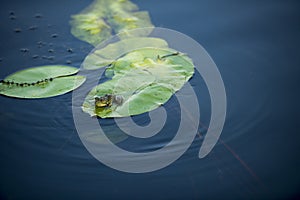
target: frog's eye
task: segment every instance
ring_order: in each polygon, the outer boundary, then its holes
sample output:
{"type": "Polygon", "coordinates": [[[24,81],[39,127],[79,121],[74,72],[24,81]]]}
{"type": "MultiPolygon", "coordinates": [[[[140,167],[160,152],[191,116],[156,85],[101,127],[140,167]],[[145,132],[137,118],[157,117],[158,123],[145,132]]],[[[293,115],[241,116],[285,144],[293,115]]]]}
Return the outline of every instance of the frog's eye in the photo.
{"type": "Polygon", "coordinates": [[[123,101],[123,97],[121,96],[117,96],[119,95],[115,96],[115,102],[120,105],[120,103],[121,105],[123,101]]]}

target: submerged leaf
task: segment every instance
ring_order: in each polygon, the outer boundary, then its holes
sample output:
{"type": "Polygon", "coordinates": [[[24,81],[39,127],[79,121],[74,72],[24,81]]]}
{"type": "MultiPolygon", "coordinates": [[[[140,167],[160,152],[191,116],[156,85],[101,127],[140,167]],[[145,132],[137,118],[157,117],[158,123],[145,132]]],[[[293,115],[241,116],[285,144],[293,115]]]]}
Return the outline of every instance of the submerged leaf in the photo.
{"type": "Polygon", "coordinates": [[[112,79],[100,84],[93,88],[86,98],[81,109],[93,116],[97,115],[102,118],[113,117],[122,117],[140,114],[154,109],[167,102],[171,96],[183,86],[192,76],[194,72],[194,67],[192,61],[186,56],[171,49],[151,48],[144,48],[132,51],[117,60],[109,67],[105,70],[113,73],[112,79]],[[106,104],[109,106],[95,106],[95,98],[107,97],[108,94],[113,98],[105,98],[109,101],[113,101],[106,104]],[[122,98],[122,103],[113,100],[116,97],[122,98]]]}
{"type": "MultiPolygon", "coordinates": [[[[74,36],[95,46],[113,34],[123,32],[125,36],[127,36],[126,31],[137,28],[149,27],[153,27],[148,12],[144,11],[137,11],[138,7],[134,4],[128,0],[95,0],[94,2],[80,13],[72,16],[70,23],[72,27],[71,32],[74,36]]],[[[141,36],[149,34],[145,32],[141,36]]]]}
{"type": "Polygon", "coordinates": [[[92,143],[97,144],[107,144],[105,137],[107,137],[112,143],[116,144],[123,141],[128,138],[128,135],[116,127],[114,126],[101,126],[102,130],[106,133],[109,133],[105,135],[99,134],[99,130],[87,130],[80,136],[82,137],[86,140],[92,143]]]}
{"type": "Polygon", "coordinates": [[[19,71],[7,77],[1,81],[0,88],[0,94],[7,96],[21,98],[42,98],[51,97],[67,93],[75,89],[81,85],[85,81],[85,77],[81,76],[75,76],[79,69],[73,67],[57,65],[51,66],[44,66],[32,68],[27,69],[19,71]]]}

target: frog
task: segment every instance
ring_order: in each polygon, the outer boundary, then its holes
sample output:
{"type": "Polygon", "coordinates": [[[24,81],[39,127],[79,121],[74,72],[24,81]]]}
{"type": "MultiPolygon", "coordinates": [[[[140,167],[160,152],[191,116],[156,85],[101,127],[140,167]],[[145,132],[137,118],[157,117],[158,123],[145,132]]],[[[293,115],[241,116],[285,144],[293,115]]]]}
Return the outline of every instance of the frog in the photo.
{"type": "Polygon", "coordinates": [[[96,96],[95,99],[95,107],[101,108],[110,107],[113,105],[117,105],[118,106],[122,104],[123,102],[123,97],[119,95],[108,94],[104,94],[106,95],[100,97],[96,96]]]}

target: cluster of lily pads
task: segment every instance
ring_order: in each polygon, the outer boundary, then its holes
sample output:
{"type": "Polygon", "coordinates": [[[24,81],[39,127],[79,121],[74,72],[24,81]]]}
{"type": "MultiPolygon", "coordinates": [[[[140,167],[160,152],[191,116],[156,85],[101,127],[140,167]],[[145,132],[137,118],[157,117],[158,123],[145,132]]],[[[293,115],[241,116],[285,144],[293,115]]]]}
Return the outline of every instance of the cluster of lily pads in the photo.
{"type": "MultiPolygon", "coordinates": [[[[94,87],[87,95],[82,106],[82,110],[92,116],[98,116],[102,118],[121,117],[135,115],[150,111],[166,103],[174,93],[180,89],[193,75],[194,71],[194,66],[192,60],[182,53],[168,47],[167,42],[162,39],[137,35],[130,37],[126,31],[130,29],[143,27],[152,25],[147,12],[139,12],[137,6],[129,1],[125,0],[112,1],[110,0],[96,0],[94,3],[78,15],[74,15],[71,22],[73,35],[91,44],[95,45],[115,33],[121,32],[127,35],[125,39],[121,37],[119,41],[105,46],[94,51],[86,57],[83,63],[84,70],[93,70],[101,68],[105,68],[105,75],[109,80],[94,87]],[[126,46],[126,54],[121,54],[126,46]]],[[[86,77],[77,75],[79,69],[69,66],[55,65],[30,68],[19,71],[7,77],[0,82],[0,94],[12,97],[23,98],[42,98],[51,97],[67,93],[77,88],[85,82],[86,77]]]]}

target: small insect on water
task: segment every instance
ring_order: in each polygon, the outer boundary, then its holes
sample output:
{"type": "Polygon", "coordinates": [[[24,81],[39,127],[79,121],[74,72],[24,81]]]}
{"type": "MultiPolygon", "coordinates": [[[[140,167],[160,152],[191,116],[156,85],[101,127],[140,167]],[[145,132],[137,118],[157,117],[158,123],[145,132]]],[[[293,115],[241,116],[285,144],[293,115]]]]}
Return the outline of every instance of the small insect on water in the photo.
{"type": "Polygon", "coordinates": [[[103,108],[106,107],[111,107],[113,105],[121,105],[123,102],[123,97],[119,95],[106,94],[106,95],[99,97],[95,97],[95,107],[103,108]]]}

